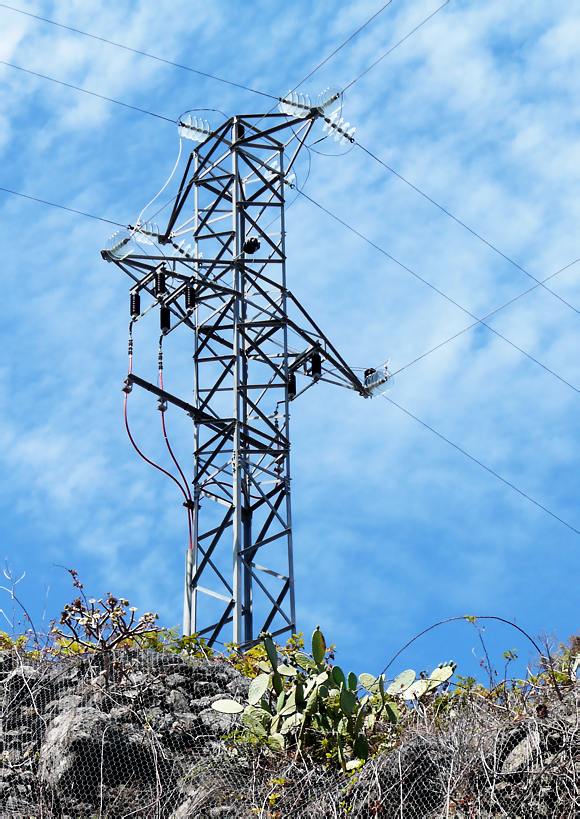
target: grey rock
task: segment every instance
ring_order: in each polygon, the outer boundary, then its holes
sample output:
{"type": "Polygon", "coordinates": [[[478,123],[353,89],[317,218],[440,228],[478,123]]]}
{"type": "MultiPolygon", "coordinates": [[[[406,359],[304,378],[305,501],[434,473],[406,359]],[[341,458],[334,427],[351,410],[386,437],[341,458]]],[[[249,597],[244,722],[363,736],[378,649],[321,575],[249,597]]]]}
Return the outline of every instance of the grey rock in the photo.
{"type": "Polygon", "coordinates": [[[95,780],[100,769],[100,751],[113,737],[106,739],[103,735],[109,726],[109,722],[105,714],[95,708],[85,707],[62,712],[52,722],[47,732],[40,756],[40,772],[42,781],[50,787],[78,788],[79,792],[90,791],[96,784],[95,780]]]}
{"type": "Polygon", "coordinates": [[[532,765],[535,753],[537,747],[530,736],[527,736],[517,744],[509,753],[505,759],[502,766],[502,773],[507,774],[515,773],[524,770],[529,769],[532,765]]]}
{"type": "Polygon", "coordinates": [[[205,729],[212,734],[221,736],[230,733],[239,722],[238,717],[219,712],[211,708],[199,712],[198,717],[200,722],[205,729]]]}
{"type": "Polygon", "coordinates": [[[171,690],[166,699],[167,705],[170,710],[176,713],[190,712],[190,708],[188,698],[180,690],[171,690]]]}
{"type": "Polygon", "coordinates": [[[172,689],[179,687],[183,688],[183,686],[187,685],[188,679],[183,675],[179,673],[174,673],[167,675],[164,681],[165,688],[172,689]]]}
{"type": "Polygon", "coordinates": [[[83,701],[81,695],[71,694],[62,696],[58,699],[53,700],[48,703],[44,710],[44,716],[50,716],[65,710],[73,710],[82,706],[83,701]]]}

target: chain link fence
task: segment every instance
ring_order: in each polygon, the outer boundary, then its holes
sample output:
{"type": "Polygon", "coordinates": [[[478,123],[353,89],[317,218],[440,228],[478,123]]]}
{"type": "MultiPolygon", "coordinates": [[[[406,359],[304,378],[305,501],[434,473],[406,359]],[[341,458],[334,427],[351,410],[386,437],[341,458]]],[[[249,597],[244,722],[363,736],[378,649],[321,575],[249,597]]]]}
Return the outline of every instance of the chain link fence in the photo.
{"type": "Polygon", "coordinates": [[[580,816],[580,768],[579,695],[576,685],[566,688],[562,702],[554,694],[518,714],[513,709],[474,693],[440,711],[417,704],[408,708],[399,725],[385,724],[382,748],[351,776],[333,765],[275,752],[244,739],[238,717],[216,712],[210,705],[226,695],[244,702],[250,681],[222,657],[203,659],[134,648],[58,659],[33,659],[15,650],[0,651],[0,817],[58,817],[64,819],[86,817],[270,817],[392,817],[396,819],[438,819],[570,817],[580,816]]]}

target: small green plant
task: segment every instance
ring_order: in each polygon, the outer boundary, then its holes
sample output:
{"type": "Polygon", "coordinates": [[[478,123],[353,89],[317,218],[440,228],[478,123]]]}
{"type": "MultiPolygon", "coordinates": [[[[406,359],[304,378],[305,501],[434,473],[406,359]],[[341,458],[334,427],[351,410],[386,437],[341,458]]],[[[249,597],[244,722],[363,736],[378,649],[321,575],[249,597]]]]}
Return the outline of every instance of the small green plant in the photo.
{"type": "Polygon", "coordinates": [[[6,632],[0,632],[0,651],[8,651],[13,650],[19,652],[24,652],[27,650],[29,642],[29,635],[21,635],[16,637],[12,637],[6,632]]]}

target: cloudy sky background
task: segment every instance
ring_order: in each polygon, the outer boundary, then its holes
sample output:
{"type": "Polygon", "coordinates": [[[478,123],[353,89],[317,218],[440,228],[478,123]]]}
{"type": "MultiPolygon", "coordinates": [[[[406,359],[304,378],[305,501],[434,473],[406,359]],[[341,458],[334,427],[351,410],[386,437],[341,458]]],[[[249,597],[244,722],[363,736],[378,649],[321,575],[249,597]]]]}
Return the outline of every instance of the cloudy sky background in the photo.
{"type": "MultiPolygon", "coordinates": [[[[55,563],[77,569],[90,594],[122,593],[142,610],[155,610],[168,627],[181,623],[186,519],[175,487],[140,461],[125,438],[120,388],[127,368],[128,281],[98,254],[116,227],[0,192],[3,302],[0,414],[2,553],[16,576],[27,573],[17,589],[37,625],[56,614],[73,593],[66,573],[55,563]]],[[[365,400],[347,391],[320,384],[292,405],[293,505],[298,623],[307,634],[319,622],[345,667],[378,672],[411,637],[438,620],[466,614],[493,614],[516,622],[534,636],[544,632],[564,638],[578,629],[579,536],[383,399],[365,400]]],[[[580,9],[567,2],[453,0],[346,92],[344,117],[357,126],[357,140],[539,280],[580,258],[578,245],[580,9]]],[[[579,531],[578,493],[580,261],[548,282],[558,297],[539,287],[490,319],[490,325],[568,384],[483,327],[474,328],[401,372],[389,397],[579,531]]],[[[0,186],[128,224],[164,184],[178,154],[176,126],[0,65],[0,186]]],[[[170,3],[82,3],[29,3],[19,8],[277,96],[295,85],[380,8],[380,2],[296,3],[170,3]]],[[[379,365],[390,356],[396,371],[473,322],[469,316],[300,196],[287,211],[288,285],[353,366],[379,365]]],[[[343,157],[313,155],[305,193],[479,318],[533,286],[535,282],[356,147],[343,157]]],[[[266,112],[271,100],[116,48],[0,7],[0,59],[173,119],[192,107],[220,109],[225,114],[266,112]]],[[[314,98],[327,84],[343,88],[441,5],[433,0],[395,1],[299,89],[314,98]]],[[[453,657],[462,673],[475,673],[481,652],[474,627],[453,622],[417,641],[392,668],[427,667],[453,657]]],[[[165,459],[155,402],[134,394],[130,410],[135,437],[150,456],[165,459]]],[[[491,656],[518,647],[522,674],[529,657],[525,640],[507,626],[487,624],[491,656]]],[[[190,430],[175,411],[166,420],[183,463],[190,457],[190,430]]],[[[166,384],[190,353],[175,336],[166,353],[166,384]]],[[[310,162],[303,156],[297,182],[303,184],[310,162]]],[[[11,617],[9,596],[3,591],[0,606],[11,617]]],[[[205,114],[215,128],[222,120],[221,113],[205,114]]]]}

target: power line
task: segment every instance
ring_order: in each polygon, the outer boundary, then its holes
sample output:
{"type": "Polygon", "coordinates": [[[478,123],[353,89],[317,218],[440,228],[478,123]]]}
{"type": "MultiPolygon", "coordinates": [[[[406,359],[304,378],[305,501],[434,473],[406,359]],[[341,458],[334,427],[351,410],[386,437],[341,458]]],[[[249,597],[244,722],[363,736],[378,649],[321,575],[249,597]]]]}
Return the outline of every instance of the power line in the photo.
{"type": "Polygon", "coordinates": [[[513,484],[500,475],[444,436],[432,427],[404,408],[385,395],[384,398],[404,413],[410,417],[471,460],[511,488],[519,494],[575,533],[580,535],[580,531],[525,493],[513,484]]]}
{"type": "Polygon", "coordinates": [[[450,2],[450,0],[446,0],[446,2],[427,17],[410,32],[393,46],[378,59],[374,62],[358,76],[353,80],[343,89],[343,93],[359,80],[394,50],[406,40],[421,27],[450,2]]]}
{"type": "MultiPolygon", "coordinates": [[[[401,372],[424,358],[477,325],[494,315],[532,291],[536,289],[545,282],[559,274],[580,261],[580,259],[577,259],[567,265],[526,290],[494,310],[489,313],[480,320],[476,321],[426,352],[392,373],[393,376],[401,372]]],[[[580,392],[580,390],[575,391],[580,392]]]]}
{"type": "Polygon", "coordinates": [[[580,392],[577,388],[556,373],[485,322],[483,319],[479,319],[472,313],[441,290],[390,254],[363,234],[307,195],[304,191],[300,191],[301,195],[317,207],[382,254],[430,288],[466,314],[475,320],[475,324],[480,324],[489,330],[553,376],[576,392],[580,392]]]}
{"type": "Polygon", "coordinates": [[[387,8],[391,4],[392,0],[388,0],[381,8],[351,35],[319,64],[291,90],[296,90],[296,88],[308,79],[322,67],[327,62],[347,44],[367,26],[387,8]]]}
{"type": "MultiPolygon", "coordinates": [[[[546,507],[536,501],[513,484],[504,478],[496,472],[471,455],[437,431],[407,410],[386,396],[382,396],[388,401],[410,417],[415,420],[427,429],[436,435],[451,446],[463,454],[471,460],[480,466],[488,472],[493,475],[508,486],[517,492],[522,496],[541,509],[571,530],[580,535],[580,530],[575,529],[575,528],[551,511],[546,507]]],[[[70,212],[90,218],[97,220],[120,227],[125,227],[122,224],[111,220],[81,211],[65,206],[45,200],[18,192],[0,186],[0,191],[8,193],[33,201],[70,212]]],[[[368,241],[374,246],[390,258],[394,260],[397,264],[401,264],[388,254],[369,240],[368,240],[356,231],[349,226],[345,225],[348,228],[352,230],[367,241],[368,241]]],[[[566,269],[580,260],[575,260],[575,261],[553,274],[547,278],[551,278],[566,269]]],[[[492,312],[496,313],[501,309],[519,298],[526,294],[524,293],[513,299],[505,305],[492,312]]],[[[310,197],[305,197],[307,198],[316,205],[326,211],[329,215],[334,216],[324,208],[317,203],[310,199],[310,197]]],[[[463,332],[471,328],[465,328],[465,329],[451,338],[455,338],[463,332]]],[[[470,326],[470,327],[474,326],[479,323],[483,323],[480,319],[474,323],[476,324],[470,326]]],[[[539,284],[531,288],[526,293],[538,286],[539,284]]],[[[551,373],[558,378],[560,378],[555,373],[551,373]]],[[[510,343],[508,339],[503,339],[510,343]]],[[[406,271],[410,269],[405,267],[406,271]]],[[[576,388],[572,387],[577,392],[576,388]]],[[[499,337],[504,338],[503,335],[499,337]]],[[[409,363],[406,367],[411,365],[409,363]]],[[[333,217],[337,219],[339,217],[333,217]]],[[[452,339],[448,339],[449,342],[452,339]]],[[[444,345],[438,345],[439,347],[444,345]]],[[[444,344],[448,342],[443,342],[444,344]]],[[[423,355],[430,354],[427,353],[423,355]]],[[[420,359],[416,359],[416,361],[420,359]]],[[[523,354],[527,355],[526,353],[523,354]]]]}
{"type": "Polygon", "coordinates": [[[571,308],[577,315],[580,311],[552,290],[546,286],[535,277],[474,230],[429,196],[361,144],[357,142],[355,144],[363,151],[406,184],[465,229],[499,255],[558,299],[564,304],[571,308]]]}
{"type": "Polygon", "coordinates": [[[12,6],[0,2],[0,7],[7,9],[52,25],[90,38],[157,61],[223,83],[273,99],[277,99],[277,97],[257,90],[232,81],[227,80],[216,76],[157,56],[93,34],[62,24],[48,18],[42,17],[12,6]]]}
{"type": "MultiPolygon", "coordinates": [[[[479,319],[469,311],[443,292],[430,283],[425,279],[400,262],[377,245],[369,239],[352,227],[328,210],[311,198],[301,190],[300,193],[307,199],[322,210],[335,219],[345,227],[353,232],[380,252],[398,265],[417,278],[432,289],[438,293],[446,299],[464,312],[471,317],[475,319],[475,324],[481,324],[486,327],[499,337],[501,338],[524,355],[537,364],[552,375],[578,393],[580,390],[579,390],[552,370],[540,362],[517,345],[512,342],[496,330],[485,323],[484,319],[479,319]]],[[[62,81],[32,71],[10,63],[4,61],[0,61],[0,64],[2,64],[24,72],[58,84],[96,97],[122,106],[139,112],[144,113],[169,122],[174,123],[174,120],[168,118],[140,108],[119,101],[96,93],[62,81]]],[[[96,218],[100,219],[100,217],[91,217],[91,215],[80,212],[73,209],[67,208],[63,206],[54,205],[54,203],[47,202],[44,200],[36,199],[33,197],[27,197],[26,195],[22,194],[2,188],[2,189],[15,195],[19,195],[32,200],[41,202],[45,204],[52,205],[59,207],[66,210],[88,216],[92,218],[96,218]]],[[[116,222],[111,222],[111,220],[101,220],[117,225],[122,227],[123,226],[116,222]]],[[[528,274],[534,281],[538,282],[538,285],[541,284],[536,278],[530,275],[532,274],[528,274]]],[[[378,159],[368,151],[366,152],[374,158],[378,159]]],[[[443,342],[439,347],[448,342],[443,342]]],[[[455,336],[450,339],[446,340],[448,341],[452,340],[455,336]]],[[[381,160],[376,160],[383,164],[381,160]]],[[[410,32],[408,36],[414,32],[410,32]]],[[[403,43],[403,40],[399,41],[403,43]]],[[[414,361],[410,363],[416,363],[414,361]]],[[[470,325],[470,327],[473,326],[475,325],[470,325]]],[[[553,292],[552,290],[548,292],[553,292]]],[[[437,349],[436,347],[432,349],[437,349]]],[[[377,14],[381,12],[379,11],[377,14]]],[[[462,333],[456,334],[458,335],[462,333]]],[[[432,352],[432,350],[428,352],[432,352]]],[[[427,353],[423,355],[429,354],[427,353]]],[[[447,3],[443,4],[446,5],[447,3]]],[[[443,6],[439,7],[442,8],[443,6]]],[[[446,1],[449,2],[449,0],[446,1]]],[[[471,329],[467,328],[465,329],[471,329]]]]}
{"type": "Polygon", "coordinates": [[[11,63],[0,60],[0,64],[16,69],[23,72],[80,92],[105,100],[132,110],[175,124],[175,120],[152,112],[85,89],[75,85],[41,74],[11,63]]]}
{"type": "Polygon", "coordinates": [[[65,206],[15,191],[4,187],[0,187],[0,191],[40,203],[67,211],[90,218],[114,225],[120,227],[126,227],[122,224],[105,218],[81,211],[65,206]]]}

